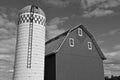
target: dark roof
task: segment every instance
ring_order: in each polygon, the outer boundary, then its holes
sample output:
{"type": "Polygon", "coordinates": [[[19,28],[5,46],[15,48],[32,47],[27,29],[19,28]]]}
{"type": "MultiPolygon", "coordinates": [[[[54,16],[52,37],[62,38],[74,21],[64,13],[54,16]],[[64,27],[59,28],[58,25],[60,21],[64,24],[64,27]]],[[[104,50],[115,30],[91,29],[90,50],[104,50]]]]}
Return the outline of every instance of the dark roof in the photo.
{"type": "Polygon", "coordinates": [[[46,41],[45,46],[46,44],[46,53],[45,51],[46,55],[46,56],[57,53],[58,52],[60,47],[61,47],[62,44],[65,40],[68,34],[75,30],[76,29],[81,28],[89,37],[92,41],[99,54],[99,55],[104,61],[106,59],[104,55],[98,45],[94,37],[84,26],[80,24],[80,25],[77,26],[73,28],[68,30],[65,32],[59,35],[54,38],[50,39],[51,40],[46,41]]]}
{"type": "Polygon", "coordinates": [[[48,55],[52,53],[57,52],[58,49],[65,38],[68,32],[68,31],[65,32],[57,36],[56,37],[49,40],[45,43],[46,47],[45,45],[46,52],[45,50],[46,55],[48,55]]]}
{"type": "Polygon", "coordinates": [[[40,14],[45,17],[45,14],[42,9],[37,6],[33,5],[29,5],[23,8],[19,11],[19,14],[30,12],[31,12],[32,7],[34,10],[34,11],[32,12],[40,14]]]}

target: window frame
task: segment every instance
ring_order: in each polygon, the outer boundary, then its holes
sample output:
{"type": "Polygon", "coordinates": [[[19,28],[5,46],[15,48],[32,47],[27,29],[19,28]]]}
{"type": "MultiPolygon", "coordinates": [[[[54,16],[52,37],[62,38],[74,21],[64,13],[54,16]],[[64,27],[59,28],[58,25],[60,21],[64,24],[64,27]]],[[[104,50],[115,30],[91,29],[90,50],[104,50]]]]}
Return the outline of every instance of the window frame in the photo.
{"type": "Polygon", "coordinates": [[[78,28],[78,34],[79,36],[83,36],[83,30],[80,28],[78,28]]]}
{"type": "Polygon", "coordinates": [[[69,45],[70,47],[74,47],[75,45],[74,38],[69,38],[69,45]],[[72,40],[72,45],[71,43],[72,40]]]}
{"type": "Polygon", "coordinates": [[[89,41],[88,44],[88,49],[91,50],[92,50],[92,42],[89,41]]]}

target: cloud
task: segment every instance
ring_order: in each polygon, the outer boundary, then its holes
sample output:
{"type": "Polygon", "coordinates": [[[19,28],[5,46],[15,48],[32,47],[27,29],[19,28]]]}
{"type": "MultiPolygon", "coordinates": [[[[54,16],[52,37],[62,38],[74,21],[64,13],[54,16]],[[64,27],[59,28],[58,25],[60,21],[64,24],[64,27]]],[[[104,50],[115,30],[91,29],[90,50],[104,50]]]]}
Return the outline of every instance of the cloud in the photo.
{"type": "Polygon", "coordinates": [[[106,72],[105,73],[107,76],[109,74],[114,75],[120,75],[120,50],[116,50],[112,52],[108,52],[104,53],[107,59],[107,60],[104,61],[104,68],[106,72]],[[118,71],[119,71],[119,72],[118,73],[118,71]],[[115,74],[115,73],[116,73],[117,74],[115,74]]]}
{"type": "Polygon", "coordinates": [[[106,49],[102,49],[104,54],[107,59],[108,60],[104,60],[104,67],[105,75],[108,76],[115,75],[116,76],[120,75],[120,45],[117,45],[113,46],[113,51],[110,51],[110,52],[106,49]],[[119,49],[118,50],[118,48],[119,48],[119,49]]]}
{"type": "Polygon", "coordinates": [[[105,53],[105,56],[107,57],[107,61],[106,59],[105,63],[110,64],[120,64],[120,50],[117,50],[113,52],[109,52],[105,53]]]}
{"type": "Polygon", "coordinates": [[[104,43],[104,40],[97,40],[98,45],[100,45],[104,43]]]}
{"type": "Polygon", "coordinates": [[[81,4],[84,9],[85,9],[95,6],[101,8],[105,8],[118,7],[120,4],[120,0],[81,0],[81,4]]]}
{"type": "Polygon", "coordinates": [[[120,0],[106,0],[106,2],[105,2],[98,7],[105,8],[109,8],[118,7],[120,4],[120,0]]]}
{"type": "Polygon", "coordinates": [[[5,53],[9,54],[7,53],[11,54],[15,54],[13,53],[15,49],[16,39],[17,38],[9,38],[11,39],[1,40],[0,43],[0,52],[1,54],[5,53]]]}
{"type": "Polygon", "coordinates": [[[117,50],[120,49],[120,45],[117,45],[113,47],[116,51],[117,50]]]}
{"type": "MultiPolygon", "coordinates": [[[[7,11],[4,11],[8,9],[4,8],[3,7],[2,11],[0,7],[0,14],[1,12],[0,19],[0,54],[7,53],[11,53],[11,51],[14,52],[15,45],[16,39],[16,33],[17,25],[15,21],[17,20],[9,20],[11,19],[7,16],[10,16],[6,13],[5,12],[7,11]]],[[[10,12],[9,14],[11,14],[10,12]]]]}
{"type": "MultiPolygon", "coordinates": [[[[16,35],[16,30],[17,26],[16,28],[17,25],[15,21],[8,20],[10,19],[7,17],[2,16],[4,15],[0,15],[0,39],[1,39],[14,36],[16,35]]],[[[5,15],[7,14],[3,13],[1,13],[5,15]]]]}
{"type": "Polygon", "coordinates": [[[11,10],[13,9],[5,8],[0,7],[0,80],[10,80],[12,76],[12,73],[8,72],[13,69],[13,64],[15,51],[16,37],[16,31],[17,27],[16,20],[17,17],[15,15],[17,15],[16,12],[12,11],[11,10]],[[15,14],[14,17],[13,18],[12,14],[15,14]]]}
{"type": "Polygon", "coordinates": [[[101,34],[100,37],[112,36],[118,34],[120,34],[120,29],[119,28],[117,29],[112,30],[107,33],[101,34]]]}
{"type": "Polygon", "coordinates": [[[108,10],[96,8],[95,10],[88,12],[90,11],[84,11],[83,17],[94,17],[92,16],[96,17],[99,17],[109,15],[114,13],[114,11],[112,10],[108,10]]]}
{"type": "Polygon", "coordinates": [[[113,8],[112,10],[112,8],[120,6],[120,0],[81,0],[81,2],[80,2],[83,9],[83,17],[94,17],[92,16],[99,17],[109,15],[116,13],[115,12],[113,8]]]}
{"type": "Polygon", "coordinates": [[[81,6],[85,9],[89,8],[93,6],[102,2],[107,1],[105,0],[81,0],[81,6]]]}
{"type": "Polygon", "coordinates": [[[52,38],[64,32],[66,31],[64,29],[60,29],[60,25],[61,27],[65,21],[68,20],[68,17],[62,17],[64,18],[55,17],[57,18],[53,18],[50,22],[48,22],[46,26],[47,30],[47,40],[52,38]]]}
{"type": "Polygon", "coordinates": [[[120,74],[120,64],[104,64],[104,68],[105,76],[107,76],[111,77],[111,75],[119,76],[120,74]]]}
{"type": "Polygon", "coordinates": [[[110,30],[109,35],[114,35],[118,33],[120,33],[120,29],[115,29],[111,31],[110,30]]]}
{"type": "Polygon", "coordinates": [[[50,4],[61,7],[65,7],[69,4],[69,0],[43,0],[45,3],[50,4]]]}
{"type": "Polygon", "coordinates": [[[120,0],[43,0],[44,3],[50,4],[61,7],[65,7],[69,5],[70,3],[74,4],[74,1],[76,3],[80,3],[80,4],[83,9],[88,9],[89,8],[90,9],[92,7],[107,8],[118,7],[120,4],[120,0]]]}

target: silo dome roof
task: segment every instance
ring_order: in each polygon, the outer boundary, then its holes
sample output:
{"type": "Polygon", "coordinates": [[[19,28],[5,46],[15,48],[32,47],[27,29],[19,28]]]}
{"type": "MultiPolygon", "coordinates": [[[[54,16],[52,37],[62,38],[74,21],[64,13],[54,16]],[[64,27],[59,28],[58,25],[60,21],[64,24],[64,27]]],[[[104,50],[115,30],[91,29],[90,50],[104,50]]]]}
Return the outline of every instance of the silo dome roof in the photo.
{"type": "Polygon", "coordinates": [[[45,16],[45,14],[42,9],[37,6],[31,5],[29,5],[23,8],[19,11],[20,14],[24,13],[31,12],[32,7],[34,11],[32,12],[40,14],[43,16],[45,16]]]}

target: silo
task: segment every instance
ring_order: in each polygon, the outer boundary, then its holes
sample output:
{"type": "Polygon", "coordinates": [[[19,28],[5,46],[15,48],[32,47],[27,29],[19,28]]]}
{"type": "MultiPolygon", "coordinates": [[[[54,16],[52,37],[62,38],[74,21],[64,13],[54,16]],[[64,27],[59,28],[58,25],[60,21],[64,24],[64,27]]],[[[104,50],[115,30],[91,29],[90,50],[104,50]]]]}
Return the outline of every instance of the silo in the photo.
{"type": "Polygon", "coordinates": [[[18,25],[17,36],[16,51],[15,60],[14,71],[13,80],[44,80],[44,66],[45,50],[45,27],[44,25],[46,20],[44,12],[39,7],[32,5],[30,5],[25,7],[19,11],[19,16],[18,25]]]}

